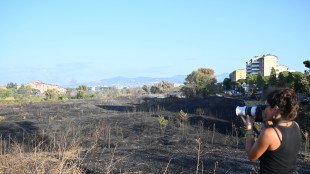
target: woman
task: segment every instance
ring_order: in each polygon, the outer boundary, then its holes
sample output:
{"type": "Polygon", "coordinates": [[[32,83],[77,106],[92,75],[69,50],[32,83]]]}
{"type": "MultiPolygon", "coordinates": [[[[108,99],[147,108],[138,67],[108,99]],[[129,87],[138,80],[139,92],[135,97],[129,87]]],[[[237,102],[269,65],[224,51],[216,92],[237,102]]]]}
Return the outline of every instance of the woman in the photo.
{"type": "Polygon", "coordinates": [[[297,173],[296,168],[297,154],[300,147],[301,139],[301,134],[299,126],[294,120],[296,118],[299,106],[299,100],[293,89],[278,89],[269,94],[266,99],[266,107],[263,112],[265,113],[267,121],[272,122],[268,128],[261,132],[257,140],[254,139],[253,124],[255,118],[251,116],[241,117],[246,127],[246,151],[250,161],[260,160],[260,173],[277,173],[281,174],[290,173],[297,173]]]}

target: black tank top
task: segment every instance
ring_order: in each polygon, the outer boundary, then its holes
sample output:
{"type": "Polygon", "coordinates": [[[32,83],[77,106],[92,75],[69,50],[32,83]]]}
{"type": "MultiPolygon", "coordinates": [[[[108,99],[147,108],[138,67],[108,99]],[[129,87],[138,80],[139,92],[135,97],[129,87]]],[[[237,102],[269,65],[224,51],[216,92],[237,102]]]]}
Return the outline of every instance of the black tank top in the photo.
{"type": "Polygon", "coordinates": [[[282,140],[281,144],[276,150],[272,151],[267,150],[259,159],[260,161],[260,173],[284,174],[296,172],[296,168],[297,154],[300,147],[301,139],[301,133],[299,128],[295,122],[290,126],[288,127],[279,126],[279,125],[276,126],[280,131],[282,134],[282,140]]]}

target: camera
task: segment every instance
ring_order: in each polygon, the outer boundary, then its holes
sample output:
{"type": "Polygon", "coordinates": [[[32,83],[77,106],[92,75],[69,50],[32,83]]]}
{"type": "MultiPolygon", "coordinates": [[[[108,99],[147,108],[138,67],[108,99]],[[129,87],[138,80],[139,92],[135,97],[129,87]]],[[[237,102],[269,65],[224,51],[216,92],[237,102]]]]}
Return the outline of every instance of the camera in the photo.
{"type": "Polygon", "coordinates": [[[236,115],[239,116],[243,115],[244,116],[248,115],[250,116],[254,116],[255,118],[255,122],[264,122],[265,114],[264,115],[263,111],[266,107],[266,105],[259,105],[255,106],[237,106],[236,109],[236,115]]]}

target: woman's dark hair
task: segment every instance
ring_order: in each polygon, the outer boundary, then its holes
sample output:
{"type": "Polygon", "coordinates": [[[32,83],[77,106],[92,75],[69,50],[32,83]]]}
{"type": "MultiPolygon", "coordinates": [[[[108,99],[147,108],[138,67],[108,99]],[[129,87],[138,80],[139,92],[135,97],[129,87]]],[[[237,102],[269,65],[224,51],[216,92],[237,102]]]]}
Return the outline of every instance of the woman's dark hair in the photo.
{"type": "Polygon", "coordinates": [[[279,107],[279,112],[284,120],[294,120],[297,116],[298,111],[299,107],[299,100],[294,90],[292,89],[279,89],[272,91],[266,98],[266,99],[268,103],[272,108],[276,105],[279,107]]]}

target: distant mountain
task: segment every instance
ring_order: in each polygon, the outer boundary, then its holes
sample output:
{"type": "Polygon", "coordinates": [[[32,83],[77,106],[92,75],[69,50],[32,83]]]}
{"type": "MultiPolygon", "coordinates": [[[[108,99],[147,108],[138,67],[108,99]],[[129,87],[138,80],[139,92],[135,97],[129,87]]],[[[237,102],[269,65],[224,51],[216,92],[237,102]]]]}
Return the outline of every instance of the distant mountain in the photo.
{"type": "MultiPolygon", "coordinates": [[[[120,76],[112,78],[104,79],[97,81],[85,82],[79,83],[75,83],[70,85],[66,85],[63,87],[77,87],[78,85],[95,86],[123,86],[136,87],[146,85],[153,85],[163,80],[178,84],[182,84],[184,83],[187,76],[188,75],[175,75],[177,76],[169,77],[154,78],[150,77],[143,77],[129,78],[120,76]]],[[[222,82],[226,77],[230,77],[228,73],[223,73],[225,74],[215,75],[217,78],[217,82],[222,82]]]]}
{"type": "Polygon", "coordinates": [[[93,81],[89,82],[77,83],[76,86],[80,85],[93,86],[123,86],[136,87],[146,85],[153,85],[163,80],[165,80],[173,83],[182,84],[184,83],[185,79],[188,76],[184,75],[176,75],[178,76],[168,77],[157,78],[147,77],[143,77],[129,78],[120,76],[112,78],[99,80],[100,81],[93,81]]]}

